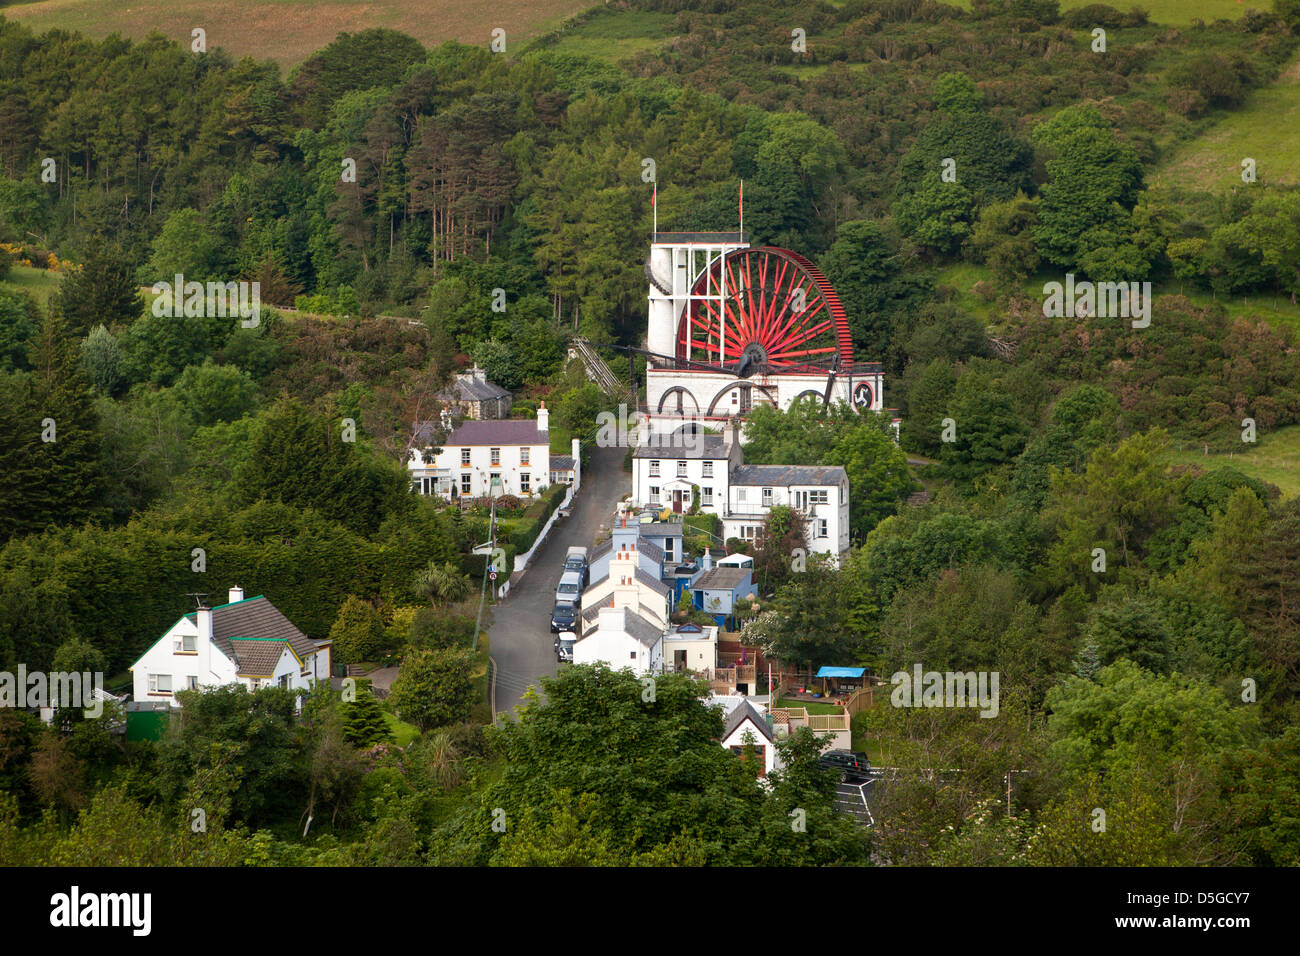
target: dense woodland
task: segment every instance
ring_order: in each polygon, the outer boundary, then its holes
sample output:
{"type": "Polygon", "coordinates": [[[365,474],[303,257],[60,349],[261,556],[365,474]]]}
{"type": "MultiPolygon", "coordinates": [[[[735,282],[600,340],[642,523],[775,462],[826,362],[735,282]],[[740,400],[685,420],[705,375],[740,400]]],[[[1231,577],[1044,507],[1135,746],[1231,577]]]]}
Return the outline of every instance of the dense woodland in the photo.
{"type": "Polygon", "coordinates": [[[266,595],[313,638],[333,634],[346,659],[403,661],[396,709],[422,736],[399,749],[374,698],[315,694],[298,718],[283,691],[211,694],[187,704],[184,731],[162,743],[121,745],[98,720],[52,729],[0,709],[0,861],[60,863],[534,863],[1299,864],[1300,504],[1230,465],[1171,466],[1172,445],[1239,451],[1247,416],[1261,435],[1300,422],[1300,357],[1292,331],[1233,311],[1229,297],[1300,294],[1300,192],[1260,179],[1218,194],[1147,183],[1172,148],[1272,81],[1300,46],[1300,2],[1180,30],[1101,5],[1061,14],[1054,0],[977,0],[970,12],[928,1],[630,0],[599,9],[506,56],[452,42],[430,50],[391,30],[344,34],[291,72],[154,36],[139,42],[0,26],[0,669],[88,666],[118,675],[186,610],[190,591],[218,594],[235,581],[266,595]],[[753,415],[746,461],[844,465],[852,481],[852,552],[842,568],[795,566],[791,516],[776,513],[755,546],[764,598],[745,630],[781,663],[1001,671],[1003,714],[885,708],[856,718],[855,731],[903,769],[869,833],[834,813],[809,740],[791,739],[788,769],[769,791],[714,741],[721,727],[682,678],[661,681],[655,707],[641,706],[635,680],[601,670],[568,668],[517,724],[495,732],[467,687],[485,517],[411,496],[402,470],[413,420],[437,417],[432,394],[471,359],[516,395],[517,416],[547,401],[557,441],[589,436],[610,399],[562,359],[568,335],[637,346],[643,337],[651,191],[643,159],[656,161],[660,228],[734,229],[741,178],[751,242],[783,245],[816,259],[846,303],[858,357],[885,362],[888,402],[903,420],[900,449],[885,422],[811,404],[753,415]],[[1116,319],[1045,318],[1035,284],[1069,273],[1099,281],[1153,281],[1161,290],[1148,329],[1116,319]],[[228,318],[154,316],[146,288],[179,273],[192,280],[259,280],[266,307],[255,329],[228,318]],[[624,17],[656,24],[667,40],[620,63],[563,52],[564,36],[624,17]],[[962,262],[990,271],[979,291],[994,318],[973,315],[941,273],[962,262]],[[58,282],[47,303],[24,281],[36,269],[58,282]],[[1093,807],[1110,807],[1112,827],[1099,837],[1085,823],[1093,807]],[[495,807],[520,824],[504,837],[490,826],[495,807]],[[1111,31],[1109,53],[1089,49],[1094,25],[1111,31]],[[808,833],[791,834],[788,813],[808,809],[808,833]],[[808,51],[791,50],[791,24],[807,29],[808,51]],[[195,805],[208,810],[203,836],[188,827],[195,805]],[[1012,814],[1004,812],[1007,772],[1017,771],[1012,814]]]}

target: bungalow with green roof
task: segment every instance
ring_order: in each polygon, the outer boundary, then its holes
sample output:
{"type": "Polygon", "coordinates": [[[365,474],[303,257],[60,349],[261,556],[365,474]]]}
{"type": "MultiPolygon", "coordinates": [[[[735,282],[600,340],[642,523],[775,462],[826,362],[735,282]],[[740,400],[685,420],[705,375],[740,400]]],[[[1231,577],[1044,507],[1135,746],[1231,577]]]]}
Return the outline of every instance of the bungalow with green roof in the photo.
{"type": "Polygon", "coordinates": [[[242,588],[230,588],[229,603],[212,608],[203,607],[183,616],[132,665],[135,701],[166,701],[177,707],[176,692],[240,683],[251,690],[274,685],[288,689],[311,688],[317,680],[330,680],[330,640],[315,640],[305,635],[262,595],[245,599],[242,588]]]}

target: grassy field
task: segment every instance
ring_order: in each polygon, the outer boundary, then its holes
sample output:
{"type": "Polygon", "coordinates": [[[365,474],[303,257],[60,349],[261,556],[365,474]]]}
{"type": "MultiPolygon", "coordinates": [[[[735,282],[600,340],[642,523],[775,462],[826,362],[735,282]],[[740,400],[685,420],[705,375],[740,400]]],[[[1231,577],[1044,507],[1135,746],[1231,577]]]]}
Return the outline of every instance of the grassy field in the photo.
{"type": "Polygon", "coordinates": [[[332,41],[341,32],[357,32],[371,28],[390,28],[409,34],[429,46],[453,39],[486,47],[493,28],[505,29],[508,52],[530,37],[558,26],[562,20],[592,5],[591,0],[500,0],[488,5],[461,0],[227,0],[137,0],[132,4],[107,3],[102,0],[43,0],[2,9],[3,15],[41,32],[55,27],[99,38],[114,32],[139,40],[154,30],[189,45],[192,28],[201,27],[206,31],[208,48],[222,47],[234,55],[273,60],[288,68],[332,41]]]}
{"type": "Polygon", "coordinates": [[[1247,156],[1256,160],[1258,181],[1262,183],[1300,185],[1300,165],[1295,161],[1300,152],[1300,60],[1299,56],[1281,74],[1275,83],[1251,93],[1243,105],[1229,113],[1202,134],[1176,149],[1167,162],[1150,178],[1153,185],[1165,185],[1215,191],[1241,185],[1241,160],[1247,156]]]}
{"type": "Polygon", "coordinates": [[[6,279],[0,281],[0,285],[23,290],[32,295],[42,307],[47,306],[49,298],[57,288],[60,280],[60,274],[32,267],[13,266],[6,279]]]}
{"type": "Polygon", "coordinates": [[[1279,486],[1285,499],[1300,494],[1300,424],[1278,429],[1274,432],[1260,431],[1256,445],[1243,445],[1244,452],[1227,455],[1206,455],[1202,449],[1190,449],[1172,452],[1171,461],[1180,464],[1198,464],[1207,469],[1220,466],[1231,466],[1252,477],[1279,486]]]}
{"type": "Polygon", "coordinates": [[[420,735],[418,728],[399,719],[390,712],[384,711],[383,715],[386,722],[396,738],[395,742],[398,747],[405,747],[420,735]]]}

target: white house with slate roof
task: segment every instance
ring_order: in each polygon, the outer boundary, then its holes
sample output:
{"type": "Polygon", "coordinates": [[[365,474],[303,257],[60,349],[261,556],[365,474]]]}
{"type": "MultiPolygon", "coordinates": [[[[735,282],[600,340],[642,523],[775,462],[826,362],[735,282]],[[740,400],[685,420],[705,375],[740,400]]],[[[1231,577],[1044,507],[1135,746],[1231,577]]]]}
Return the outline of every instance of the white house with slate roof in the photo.
{"type": "Polygon", "coordinates": [[[132,665],[134,701],[165,701],[177,708],[176,692],[240,683],[252,691],[272,685],[290,689],[308,689],[319,680],[330,680],[331,641],[309,639],[263,596],[245,599],[241,587],[230,588],[229,603],[211,608],[202,607],[182,617],[132,665]]]}
{"type": "Polygon", "coordinates": [[[579,637],[574,646],[574,664],[603,662],[613,669],[630,668],[639,675],[661,672],[664,661],[664,636],[668,629],[670,587],[641,568],[637,548],[624,545],[610,557],[608,575],[584,591],[579,637]]]}
{"type": "Polygon", "coordinates": [[[741,700],[727,716],[721,741],[722,746],[742,757],[747,743],[752,743],[756,750],[761,769],[756,774],[766,774],[782,766],[776,746],[776,735],[769,725],[767,716],[757,711],[749,701],[741,700]]]}
{"type": "Polygon", "coordinates": [[[579,480],[579,441],[573,438],[571,455],[561,468],[554,468],[550,451],[549,412],[543,402],[535,419],[483,420],[464,421],[453,430],[441,447],[435,444],[437,429],[435,422],[416,422],[414,446],[409,453],[408,466],[413,490],[420,494],[444,497],[482,497],[490,494],[493,480],[500,478],[500,494],[528,497],[536,495],[552,483],[554,474],[561,474],[561,480],[576,484],[579,480]]]}
{"type": "Polygon", "coordinates": [[[681,434],[640,445],[633,454],[633,506],[648,508],[671,507],[674,512],[686,512],[692,504],[694,490],[698,487],[700,511],[718,515],[722,522],[722,537],[754,541],[773,505],[788,505],[804,517],[809,551],[829,554],[838,560],[849,548],[849,486],[846,471],[838,466],[746,465],[734,422],[728,422],[723,435],[681,434]]]}

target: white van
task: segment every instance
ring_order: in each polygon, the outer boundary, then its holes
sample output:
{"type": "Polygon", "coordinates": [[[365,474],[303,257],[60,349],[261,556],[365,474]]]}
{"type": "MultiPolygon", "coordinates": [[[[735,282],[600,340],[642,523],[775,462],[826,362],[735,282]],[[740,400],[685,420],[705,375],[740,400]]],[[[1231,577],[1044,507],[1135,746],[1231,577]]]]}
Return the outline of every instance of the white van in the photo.
{"type": "Polygon", "coordinates": [[[565,571],[562,575],[555,593],[555,603],[567,602],[580,607],[583,582],[583,571],[565,571]]]}

